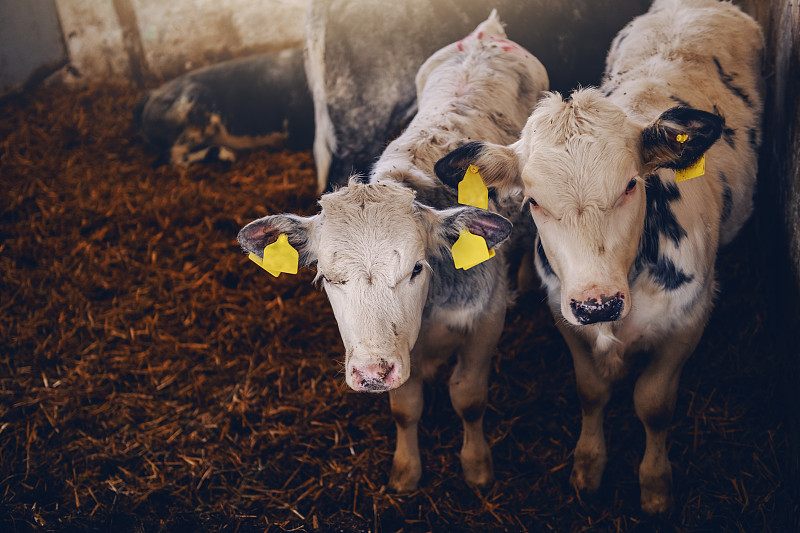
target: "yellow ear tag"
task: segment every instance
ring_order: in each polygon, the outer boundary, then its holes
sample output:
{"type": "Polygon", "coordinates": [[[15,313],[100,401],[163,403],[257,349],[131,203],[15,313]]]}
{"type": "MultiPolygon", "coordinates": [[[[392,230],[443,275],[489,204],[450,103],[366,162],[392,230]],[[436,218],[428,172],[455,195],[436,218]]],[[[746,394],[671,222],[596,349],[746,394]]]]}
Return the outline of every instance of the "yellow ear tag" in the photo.
{"type": "Polygon", "coordinates": [[[277,277],[282,273],[296,274],[298,270],[299,257],[299,253],[289,244],[287,234],[281,233],[276,241],[264,248],[263,260],[254,254],[248,254],[250,259],[273,276],[277,277]]]}
{"type": "Polygon", "coordinates": [[[688,135],[686,134],[679,134],[676,136],[676,140],[681,144],[688,140],[688,135]]]}
{"type": "Polygon", "coordinates": [[[676,182],[679,182],[705,175],[705,155],[703,155],[696,163],[689,167],[685,169],[676,171],[676,182]]]}
{"type": "Polygon", "coordinates": [[[457,241],[452,245],[452,251],[455,267],[466,270],[495,256],[495,249],[488,250],[484,237],[473,234],[467,229],[463,228],[457,241]]]}
{"type": "Polygon", "coordinates": [[[458,203],[468,205],[484,209],[488,209],[488,189],[485,185],[476,165],[470,165],[465,173],[464,177],[458,185],[458,203]]]}

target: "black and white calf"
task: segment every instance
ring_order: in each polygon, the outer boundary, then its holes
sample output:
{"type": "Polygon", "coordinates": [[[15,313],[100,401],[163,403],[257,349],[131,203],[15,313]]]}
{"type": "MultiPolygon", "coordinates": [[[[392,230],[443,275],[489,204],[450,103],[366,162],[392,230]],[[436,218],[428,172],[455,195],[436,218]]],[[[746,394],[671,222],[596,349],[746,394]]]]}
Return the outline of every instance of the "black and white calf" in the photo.
{"type": "Polygon", "coordinates": [[[762,34],[757,24],[731,3],[712,0],[656,0],[648,13],[633,20],[614,40],[607,61],[606,77],[601,89],[580,89],[564,100],[558,93],[547,96],[532,113],[519,140],[508,146],[486,143],[468,143],[436,164],[437,175],[450,183],[467,164],[479,165],[486,183],[501,195],[523,191],[538,230],[536,266],[548,294],[550,307],[572,353],[583,416],[581,433],[575,451],[571,482],[579,491],[597,491],[607,459],[602,416],[614,383],[624,375],[635,352],[650,351],[649,361],[636,382],[633,403],[646,431],[646,447],[639,471],[642,508],[649,513],[665,512],[671,505],[671,472],[666,445],[667,430],[673,414],[681,369],[698,343],[710,313],[716,289],[715,262],[719,244],[729,242],[750,215],[756,175],[762,105],[759,89],[762,34]],[[692,166],[705,154],[705,175],[678,182],[675,173],[692,166]]]}
{"type": "Polygon", "coordinates": [[[504,250],[498,247],[496,257],[466,270],[456,270],[450,249],[464,228],[484,238],[490,249],[507,240],[513,226],[500,213],[518,212],[519,198],[510,207],[490,202],[490,210],[458,205],[455,192],[441,183],[433,172],[434,163],[448,152],[472,138],[490,138],[502,144],[517,137],[540,93],[547,89],[547,73],[537,58],[507,39],[495,11],[471,35],[436,52],[421,67],[416,77],[419,111],[403,134],[387,147],[365,184],[351,178],[349,185],[321,197],[321,213],[307,218],[284,214],[264,217],[245,226],[237,237],[245,250],[260,256],[265,246],[285,232],[304,264],[316,263],[318,277],[332,305],[345,348],[345,380],[353,390],[373,392],[389,391],[392,413],[397,425],[397,443],[389,485],[397,491],[415,489],[422,473],[416,428],[423,409],[422,384],[455,354],[457,360],[449,381],[451,400],[463,422],[464,436],[461,459],[466,481],[475,485],[487,485],[493,477],[491,454],[481,428],[487,399],[490,362],[504,324],[508,296],[504,250]]]}
{"type": "Polygon", "coordinates": [[[262,54],[220,63],[185,74],[148,93],[139,105],[136,118],[143,138],[160,151],[159,163],[183,165],[210,160],[234,161],[236,150],[284,146],[297,149],[311,147],[314,129],[312,100],[306,84],[302,49],[290,49],[281,52],[262,54]]]}

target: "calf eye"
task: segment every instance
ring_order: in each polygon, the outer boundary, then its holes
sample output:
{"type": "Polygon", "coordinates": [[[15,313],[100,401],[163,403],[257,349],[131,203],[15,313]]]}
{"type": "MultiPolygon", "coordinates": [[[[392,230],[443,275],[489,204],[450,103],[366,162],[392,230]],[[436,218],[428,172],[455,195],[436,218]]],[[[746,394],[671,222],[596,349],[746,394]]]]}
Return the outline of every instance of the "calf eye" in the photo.
{"type": "Polygon", "coordinates": [[[325,275],[321,275],[321,279],[327,284],[337,286],[344,285],[348,282],[345,280],[332,280],[328,279],[325,275]]]}
{"type": "Polygon", "coordinates": [[[411,279],[413,279],[422,272],[423,268],[423,264],[421,263],[416,263],[412,271],[411,275],[411,279]]]}
{"type": "Polygon", "coordinates": [[[635,189],[637,182],[635,178],[632,178],[627,185],[625,193],[628,194],[632,192],[635,189]]]}

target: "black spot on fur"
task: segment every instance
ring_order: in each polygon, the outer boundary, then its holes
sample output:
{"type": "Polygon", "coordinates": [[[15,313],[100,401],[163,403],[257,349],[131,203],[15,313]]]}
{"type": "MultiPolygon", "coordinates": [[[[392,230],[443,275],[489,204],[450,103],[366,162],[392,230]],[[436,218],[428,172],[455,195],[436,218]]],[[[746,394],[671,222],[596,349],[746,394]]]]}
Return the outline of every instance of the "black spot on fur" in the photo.
{"type": "Polygon", "coordinates": [[[722,136],[725,141],[731,148],[735,148],[735,140],[734,138],[735,134],[735,130],[725,127],[722,131],[722,136]]]}
{"type": "Polygon", "coordinates": [[[685,230],[679,223],[669,203],[680,199],[680,193],[677,186],[673,183],[664,184],[656,174],[646,175],[646,193],[647,203],[644,227],[634,268],[638,272],[646,268],[654,278],[668,290],[672,290],[693,279],[677,268],[669,259],[660,256],[660,239],[662,235],[671,240],[676,247],[687,234],[685,230]]]}
{"type": "MultiPolygon", "coordinates": [[[[679,200],[681,196],[677,185],[673,183],[664,184],[657,174],[651,174],[646,177],[647,212],[644,226],[653,233],[662,234],[672,240],[675,246],[679,245],[681,239],[686,236],[686,232],[678,222],[669,204],[674,201],[679,200]]],[[[655,258],[657,253],[648,254],[648,258],[655,258]]],[[[658,245],[656,238],[655,247],[652,251],[657,252],[658,245]]]]}
{"type": "Polygon", "coordinates": [[[720,79],[725,86],[745,103],[749,107],[752,109],[753,105],[748,95],[740,88],[734,85],[733,82],[735,78],[730,74],[726,73],[719,61],[715,56],[713,60],[717,68],[720,79]]]}
{"type": "Polygon", "coordinates": [[[681,106],[686,107],[691,107],[691,105],[687,102],[676,96],[672,95],[671,97],[670,95],[671,101],[672,100],[681,106]]]}
{"type": "Polygon", "coordinates": [[[724,171],[719,173],[723,188],[722,195],[722,205],[721,222],[724,223],[728,221],[732,212],[733,204],[732,191],[724,171]]]}
{"type": "Polygon", "coordinates": [[[651,265],[648,270],[652,278],[667,290],[675,290],[683,285],[692,281],[694,275],[688,275],[682,270],[676,267],[673,261],[665,256],[660,257],[655,265],[651,265]]]}
{"type": "Polygon", "coordinates": [[[722,114],[718,109],[715,104],[713,107],[714,112],[722,121],[722,137],[725,141],[731,148],[735,148],[735,130],[726,126],[725,118],[722,114]]]}

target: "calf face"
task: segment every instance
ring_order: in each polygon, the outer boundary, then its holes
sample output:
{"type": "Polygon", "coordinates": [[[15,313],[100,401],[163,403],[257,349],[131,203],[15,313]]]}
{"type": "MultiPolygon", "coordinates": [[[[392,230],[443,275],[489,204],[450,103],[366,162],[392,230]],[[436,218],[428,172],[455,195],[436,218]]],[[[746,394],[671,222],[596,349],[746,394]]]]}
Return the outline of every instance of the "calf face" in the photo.
{"type": "Polygon", "coordinates": [[[262,256],[264,247],[285,232],[290,243],[299,251],[301,264],[316,263],[317,276],[330,300],[345,347],[345,381],[355,391],[380,392],[394,389],[406,382],[410,374],[410,352],[417,340],[427,298],[431,271],[429,260],[432,256],[449,255],[449,249],[463,228],[484,237],[490,249],[507,238],[512,225],[499,215],[473,207],[459,207],[438,211],[415,201],[413,191],[394,183],[361,184],[351,181],[349,186],[323,196],[320,201],[321,213],[310,217],[283,214],[265,217],[250,223],[239,232],[238,239],[244,250],[262,256]]]}
{"type": "Polygon", "coordinates": [[[686,107],[676,107],[668,110],[646,127],[637,126],[622,109],[593,89],[575,91],[566,101],[559,94],[551,94],[539,104],[529,119],[518,142],[508,146],[472,142],[452,152],[436,164],[436,172],[443,181],[453,184],[469,163],[477,165],[486,184],[506,195],[521,190],[538,230],[544,255],[561,284],[560,309],[562,316],[571,324],[582,325],[619,320],[628,314],[633,304],[628,279],[637,254],[644,229],[646,205],[645,178],[659,168],[684,169],[696,162],[721,134],[721,120],[716,115],[686,107]]]}

